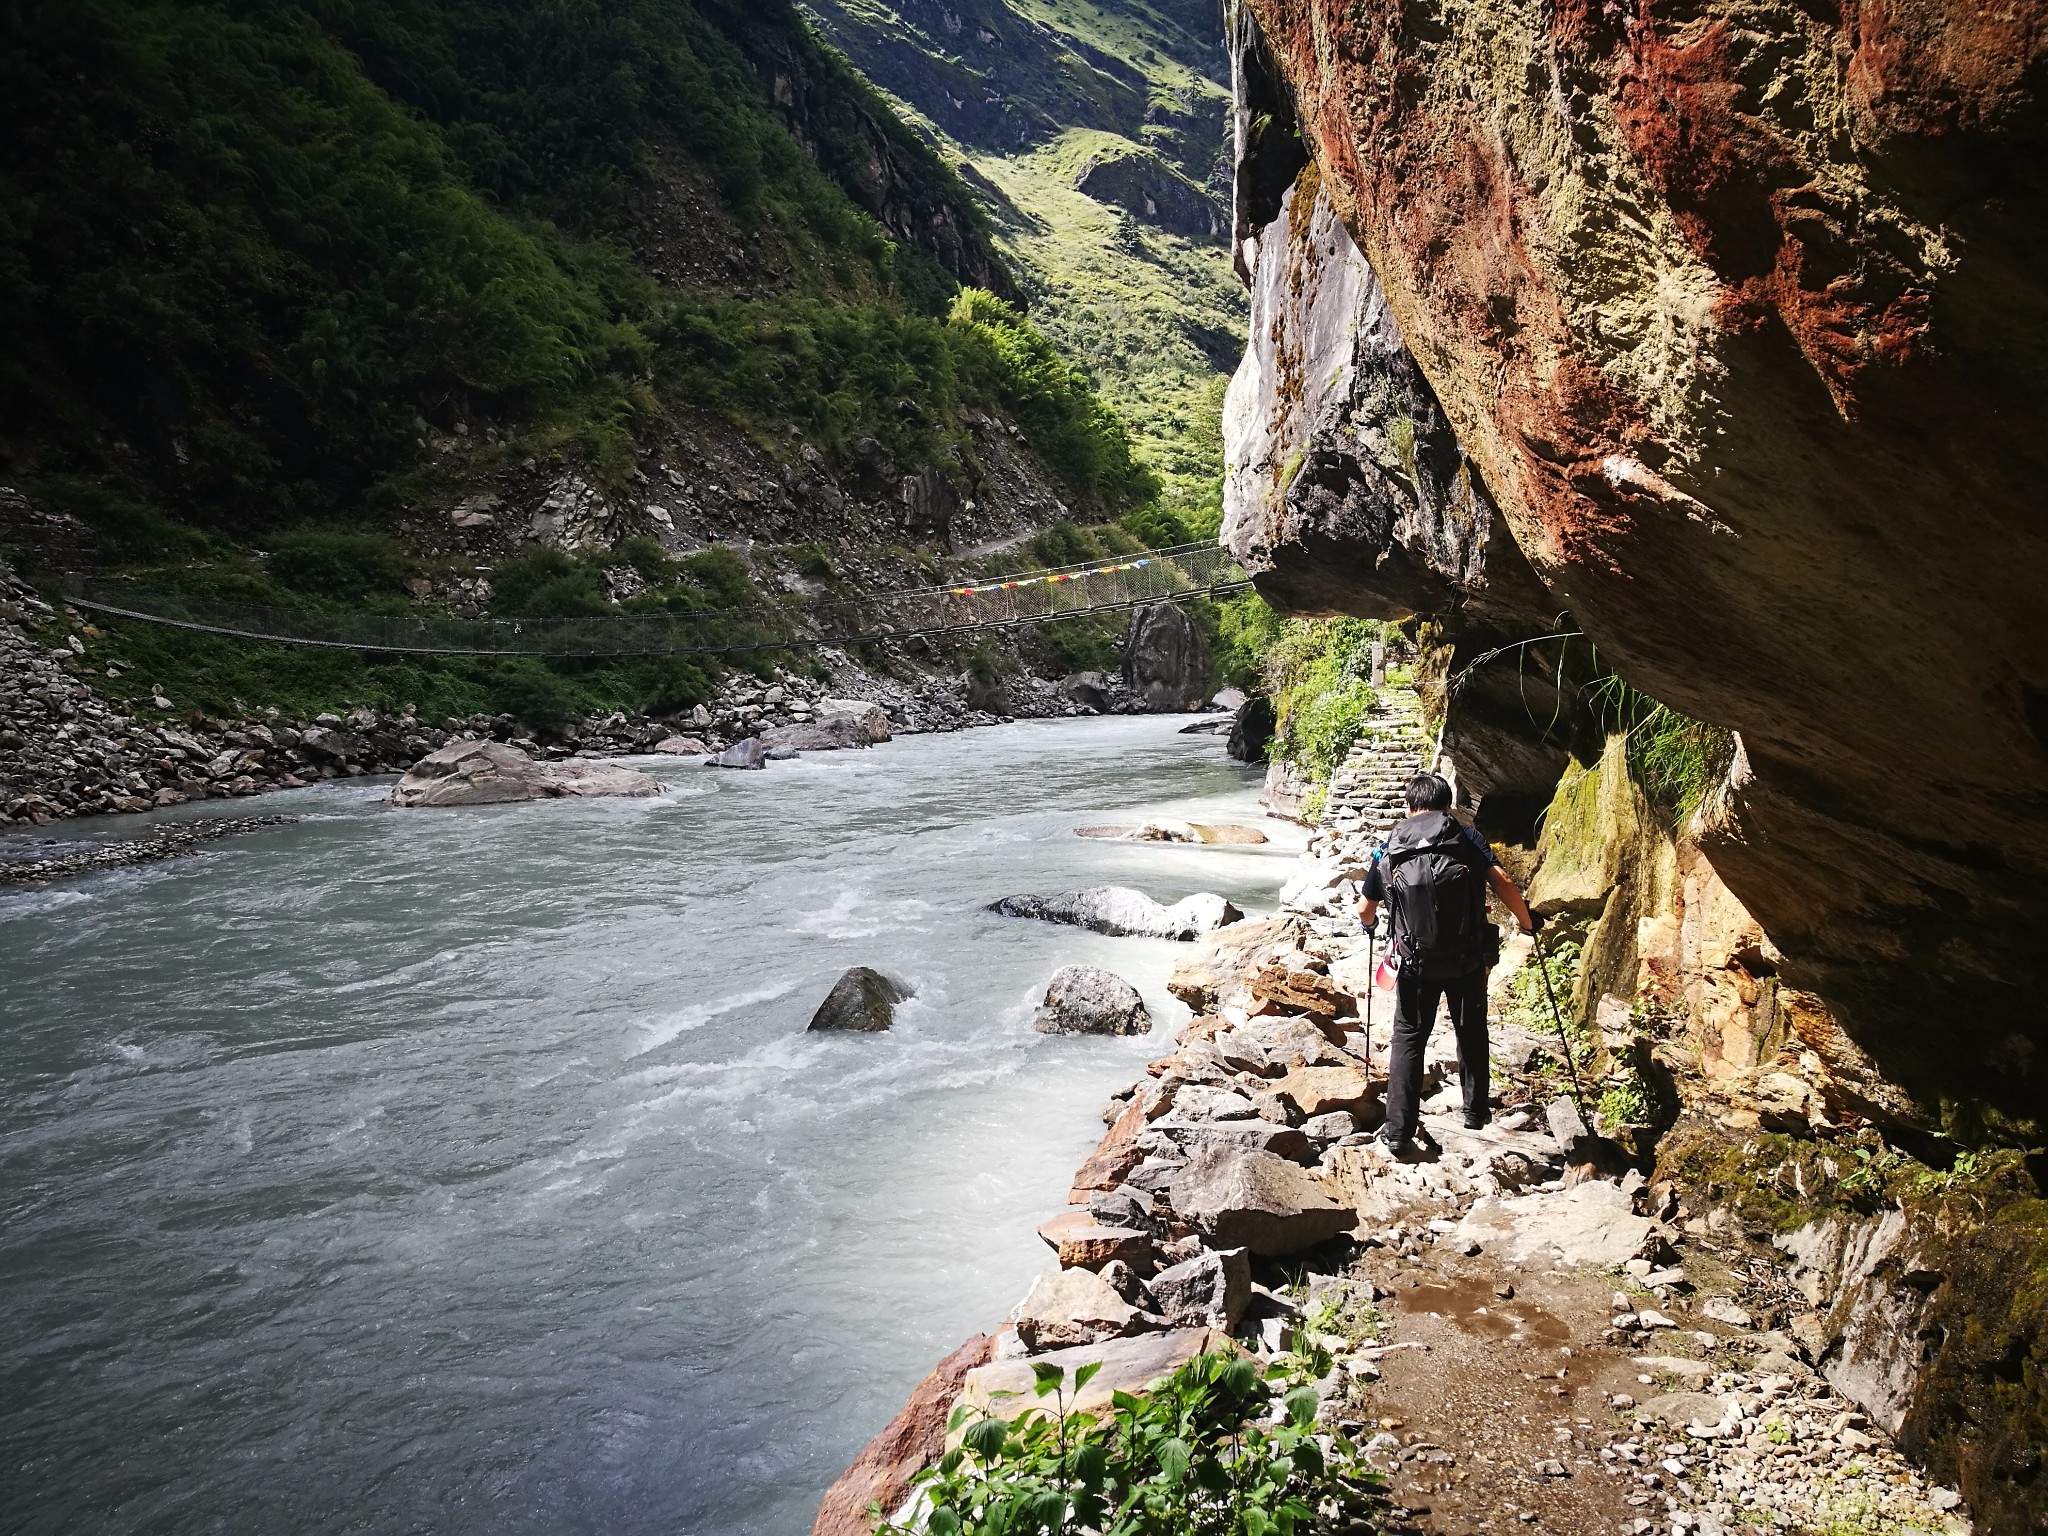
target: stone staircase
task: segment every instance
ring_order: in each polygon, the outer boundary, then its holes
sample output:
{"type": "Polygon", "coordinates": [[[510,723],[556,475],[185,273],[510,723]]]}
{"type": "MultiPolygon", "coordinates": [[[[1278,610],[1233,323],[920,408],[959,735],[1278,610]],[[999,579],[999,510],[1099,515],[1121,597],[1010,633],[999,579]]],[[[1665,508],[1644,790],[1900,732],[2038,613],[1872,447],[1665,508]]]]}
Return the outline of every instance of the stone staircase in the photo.
{"type": "Polygon", "coordinates": [[[1370,851],[1405,813],[1402,796],[1407,781],[1427,766],[1432,749],[1432,736],[1423,720],[1420,700],[1411,688],[1388,688],[1330,781],[1321,817],[1308,845],[1310,857],[1362,865],[1370,851]]]}

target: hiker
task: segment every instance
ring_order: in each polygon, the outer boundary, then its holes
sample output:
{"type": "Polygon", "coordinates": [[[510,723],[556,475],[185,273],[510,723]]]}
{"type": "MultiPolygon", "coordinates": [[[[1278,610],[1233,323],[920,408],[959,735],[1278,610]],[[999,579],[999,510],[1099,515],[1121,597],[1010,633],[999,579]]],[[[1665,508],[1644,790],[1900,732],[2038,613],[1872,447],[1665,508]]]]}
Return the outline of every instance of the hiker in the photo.
{"type": "Polygon", "coordinates": [[[1539,924],[1479,833],[1451,816],[1452,790],[1444,778],[1426,771],[1410,780],[1403,796],[1409,813],[1374,852],[1363,882],[1358,914],[1368,930],[1376,923],[1380,903],[1391,898],[1393,943],[1399,959],[1385,1121],[1378,1139],[1396,1155],[1405,1153],[1416,1130],[1424,1046],[1433,1027],[1440,997],[1448,1001],[1457,1044],[1466,1128],[1482,1129],[1490,1119],[1487,973],[1499,956],[1499,932],[1486,918],[1485,894],[1490,885],[1526,933],[1534,934],[1539,924]]]}

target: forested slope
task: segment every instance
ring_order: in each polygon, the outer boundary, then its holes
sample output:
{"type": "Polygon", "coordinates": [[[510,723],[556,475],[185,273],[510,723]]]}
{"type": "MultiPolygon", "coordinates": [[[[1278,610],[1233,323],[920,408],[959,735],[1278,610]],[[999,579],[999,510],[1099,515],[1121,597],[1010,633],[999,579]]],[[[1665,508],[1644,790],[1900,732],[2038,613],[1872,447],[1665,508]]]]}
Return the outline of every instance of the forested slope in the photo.
{"type": "MultiPolygon", "coordinates": [[[[973,197],[916,134],[781,1],[583,0],[84,0],[11,8],[0,24],[0,310],[11,340],[0,360],[0,471],[42,516],[11,515],[0,544],[47,546],[53,517],[78,519],[93,564],[151,563],[153,578],[271,602],[436,603],[470,611],[730,601],[735,573],[688,557],[716,540],[751,542],[757,581],[810,572],[882,580],[916,569],[920,549],[1142,505],[1155,490],[1114,416],[1003,297],[1016,295],[973,197]]],[[[634,707],[636,685],[618,684],[584,701],[634,707]]],[[[176,646],[158,643],[154,669],[177,666],[176,646]]],[[[242,657],[238,687],[262,684],[242,657]]]]}

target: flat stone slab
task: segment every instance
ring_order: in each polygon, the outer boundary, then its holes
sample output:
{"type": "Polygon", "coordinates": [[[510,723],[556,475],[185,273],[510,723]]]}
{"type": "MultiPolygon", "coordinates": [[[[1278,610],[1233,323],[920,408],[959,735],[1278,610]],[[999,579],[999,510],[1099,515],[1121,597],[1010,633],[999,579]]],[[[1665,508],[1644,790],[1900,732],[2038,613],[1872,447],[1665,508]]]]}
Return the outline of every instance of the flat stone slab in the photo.
{"type": "Polygon", "coordinates": [[[1637,1255],[1654,1228],[1652,1220],[1634,1214],[1631,1197],[1618,1186],[1593,1179],[1560,1193],[1481,1197],[1460,1223],[1455,1236],[1462,1242],[1477,1242],[1498,1256],[1517,1263],[1548,1260],[1552,1255],[1564,1265],[1603,1268],[1624,1263],[1637,1255]]]}
{"type": "MultiPolygon", "coordinates": [[[[970,1422],[983,1413],[1010,1420],[1035,1407],[1051,1415],[1057,1410],[1053,1397],[1036,1397],[1033,1365],[1050,1364],[1064,1368],[1070,1381],[1076,1368],[1098,1362],[1102,1368],[1077,1396],[1068,1388],[1066,1411],[1103,1412],[1116,1390],[1142,1396],[1147,1389],[1197,1355],[1212,1350],[1236,1350],[1229,1335],[1207,1327],[1171,1330],[1047,1352],[1029,1359],[996,1361],[967,1371],[959,1400],[971,1409],[970,1422]]],[[[949,1443],[957,1443],[958,1434],[949,1437],[949,1443]]]]}

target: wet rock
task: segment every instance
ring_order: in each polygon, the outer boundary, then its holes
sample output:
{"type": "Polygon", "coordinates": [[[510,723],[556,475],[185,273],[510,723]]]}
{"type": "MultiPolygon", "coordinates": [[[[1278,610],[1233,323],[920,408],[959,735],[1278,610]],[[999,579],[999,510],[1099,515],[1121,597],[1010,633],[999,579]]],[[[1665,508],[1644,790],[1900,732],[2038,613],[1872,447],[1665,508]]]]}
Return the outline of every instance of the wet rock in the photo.
{"type": "Polygon", "coordinates": [[[669,735],[657,742],[651,749],[654,753],[675,756],[703,756],[708,754],[709,747],[699,738],[680,735],[669,735]]]}
{"type": "Polygon", "coordinates": [[[1304,1169],[1273,1153],[1213,1144],[1196,1151],[1172,1181],[1170,1198],[1174,1211],[1199,1230],[1218,1248],[1242,1247],[1260,1256],[1285,1255],[1313,1247],[1351,1228],[1354,1212],[1338,1204],[1304,1169]]]}
{"type": "Polygon", "coordinates": [[[306,751],[317,757],[336,763],[341,763],[362,758],[368,749],[361,737],[348,731],[316,725],[303,733],[301,744],[306,751]]]}
{"type": "Polygon", "coordinates": [[[1151,1029],[1151,1018],[1139,993],[1127,981],[1101,968],[1086,966],[1067,966],[1054,973],[1034,1022],[1038,1032],[1048,1034],[1145,1034],[1151,1029]]]}
{"type": "Polygon", "coordinates": [[[821,722],[846,717],[852,720],[864,734],[870,746],[892,741],[893,727],[889,713],[879,705],[863,700],[827,697],[817,701],[821,722]]]}
{"type": "Polygon", "coordinates": [[[808,1026],[809,1031],[879,1032],[891,1028],[895,1006],[912,995],[910,991],[879,972],[865,966],[855,966],[844,972],[815,1012],[808,1026]]]}
{"type": "Polygon", "coordinates": [[[1141,1314],[1096,1274],[1086,1269],[1061,1268],[1042,1272],[1012,1315],[1019,1338],[1032,1353],[1087,1344],[1138,1331],[1141,1314]]]}
{"type": "Polygon", "coordinates": [[[764,761],[786,761],[793,760],[801,755],[799,747],[785,743],[777,743],[770,745],[766,745],[762,754],[764,761]]]}
{"type": "Polygon", "coordinates": [[[1243,913],[1222,897],[1203,892],[1168,907],[1131,888],[1104,885],[1048,897],[1021,895],[1005,897],[987,909],[1001,915],[1072,925],[1115,936],[1139,936],[1187,941],[1243,919],[1243,913]]]}
{"type": "Polygon", "coordinates": [[[729,769],[752,770],[764,769],[768,759],[766,746],[758,737],[743,737],[721,752],[706,759],[706,766],[729,769]]]}
{"type": "Polygon", "coordinates": [[[1146,1283],[1155,1311],[1173,1327],[1210,1327],[1226,1333],[1233,1331],[1251,1298],[1251,1269],[1248,1249],[1236,1247],[1205,1251],[1197,1257],[1163,1269],[1146,1283]]]}
{"type": "Polygon", "coordinates": [[[648,775],[613,764],[583,760],[540,762],[515,747],[490,741],[463,738],[427,754],[402,776],[389,795],[390,804],[400,807],[448,807],[504,803],[563,797],[612,796],[644,797],[663,793],[662,786],[648,775]]]}

